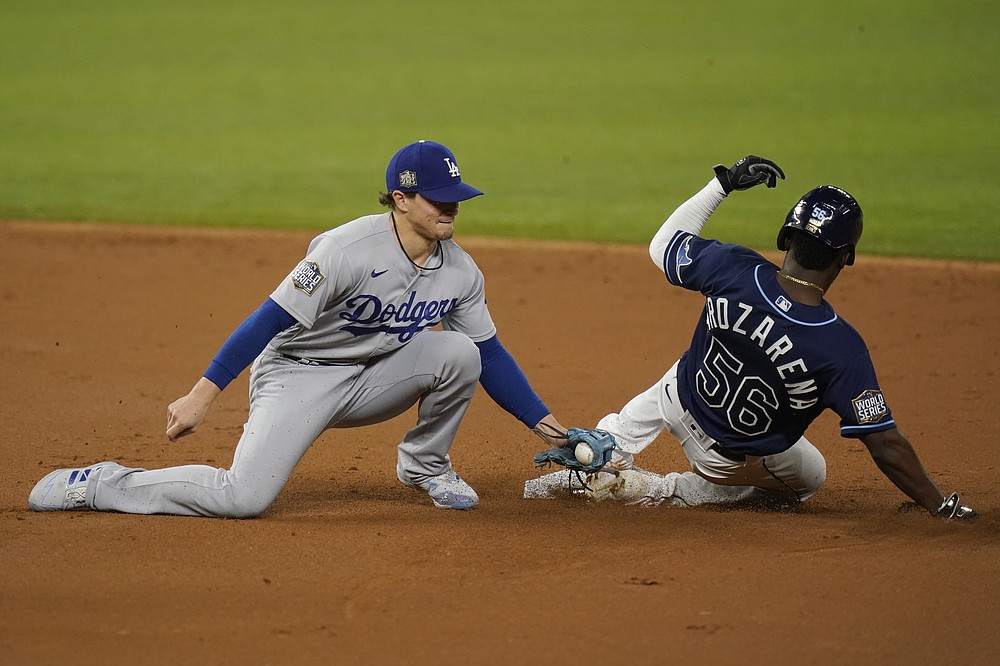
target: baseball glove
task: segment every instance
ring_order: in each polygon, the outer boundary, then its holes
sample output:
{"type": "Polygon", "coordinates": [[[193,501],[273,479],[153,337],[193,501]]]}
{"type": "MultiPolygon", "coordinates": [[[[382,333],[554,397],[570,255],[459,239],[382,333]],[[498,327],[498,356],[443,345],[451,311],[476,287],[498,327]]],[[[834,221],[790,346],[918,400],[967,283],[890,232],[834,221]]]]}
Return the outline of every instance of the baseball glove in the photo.
{"type": "Polygon", "coordinates": [[[566,443],[556,448],[545,450],[535,454],[534,461],[539,468],[555,463],[577,473],[590,474],[598,471],[611,460],[612,452],[618,447],[614,436],[604,430],[575,428],[571,428],[565,433],[566,443]]]}

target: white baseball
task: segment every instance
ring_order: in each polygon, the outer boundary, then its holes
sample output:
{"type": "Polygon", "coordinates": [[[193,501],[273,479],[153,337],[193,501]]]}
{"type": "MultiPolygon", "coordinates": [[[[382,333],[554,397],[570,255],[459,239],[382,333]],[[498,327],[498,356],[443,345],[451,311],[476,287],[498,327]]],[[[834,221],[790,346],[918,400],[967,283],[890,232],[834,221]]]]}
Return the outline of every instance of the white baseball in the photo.
{"type": "Polygon", "coordinates": [[[578,443],[575,448],[574,453],[578,462],[583,465],[588,465],[592,464],[594,457],[594,452],[590,447],[583,443],[578,443]]]}

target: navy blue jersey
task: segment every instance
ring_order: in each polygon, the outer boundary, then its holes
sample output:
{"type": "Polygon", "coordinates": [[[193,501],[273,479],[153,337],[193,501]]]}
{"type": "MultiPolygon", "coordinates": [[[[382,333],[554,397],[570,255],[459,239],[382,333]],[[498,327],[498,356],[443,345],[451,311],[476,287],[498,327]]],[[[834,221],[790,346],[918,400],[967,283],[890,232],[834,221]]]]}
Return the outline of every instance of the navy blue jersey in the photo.
{"type": "Polygon", "coordinates": [[[815,307],[792,301],[778,284],[777,267],[749,248],[701,238],[684,231],[675,234],[664,253],[664,270],[670,283],[705,294],[707,301],[690,346],[678,364],[678,391],[683,404],[709,436],[732,450],[758,456],[776,453],[790,448],[826,407],[840,415],[841,436],[855,437],[896,427],[880,389],[869,353],[861,336],[824,301],[815,307]]]}

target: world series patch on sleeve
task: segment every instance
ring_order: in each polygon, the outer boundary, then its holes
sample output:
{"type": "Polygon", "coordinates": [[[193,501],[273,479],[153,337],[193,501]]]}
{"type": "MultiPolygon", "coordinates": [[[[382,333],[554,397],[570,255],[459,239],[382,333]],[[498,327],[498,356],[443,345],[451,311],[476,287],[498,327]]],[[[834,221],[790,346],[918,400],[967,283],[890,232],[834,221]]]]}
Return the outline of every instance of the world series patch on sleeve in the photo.
{"type": "Polygon", "coordinates": [[[303,260],[292,273],[290,277],[295,288],[300,290],[311,296],[319,285],[324,281],[326,277],[322,272],[317,262],[309,260],[303,260]]]}
{"type": "Polygon", "coordinates": [[[858,424],[876,423],[887,414],[888,410],[885,400],[881,391],[877,390],[867,390],[856,398],[852,400],[852,404],[858,424]]]}

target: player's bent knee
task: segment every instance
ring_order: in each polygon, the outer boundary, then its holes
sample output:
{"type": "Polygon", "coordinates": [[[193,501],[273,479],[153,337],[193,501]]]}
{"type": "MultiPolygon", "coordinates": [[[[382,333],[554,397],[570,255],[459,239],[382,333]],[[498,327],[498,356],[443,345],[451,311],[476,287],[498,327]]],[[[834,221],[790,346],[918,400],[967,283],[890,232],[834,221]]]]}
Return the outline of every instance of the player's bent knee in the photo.
{"type": "Polygon", "coordinates": [[[804,501],[816,493],[825,482],[827,473],[826,460],[817,449],[813,448],[809,454],[803,457],[802,471],[800,479],[801,487],[799,493],[800,501],[804,501]]]}
{"type": "Polygon", "coordinates": [[[272,492],[268,489],[257,488],[249,491],[244,491],[231,486],[224,501],[218,507],[218,517],[241,519],[247,519],[256,518],[262,515],[277,497],[277,493],[272,492]]]}
{"type": "Polygon", "coordinates": [[[478,381],[481,371],[481,358],[479,350],[471,339],[462,334],[448,331],[440,333],[447,336],[444,340],[448,351],[447,355],[446,366],[455,373],[472,381],[478,381]]]}
{"type": "Polygon", "coordinates": [[[765,485],[759,486],[766,490],[781,492],[792,491],[799,501],[804,501],[816,493],[826,480],[826,462],[821,452],[805,438],[801,438],[792,448],[764,459],[764,469],[781,485],[772,488],[765,485]]]}
{"type": "Polygon", "coordinates": [[[251,519],[260,517],[270,505],[270,503],[264,504],[256,503],[254,504],[244,504],[232,506],[228,512],[223,517],[235,519],[251,519]]]}

